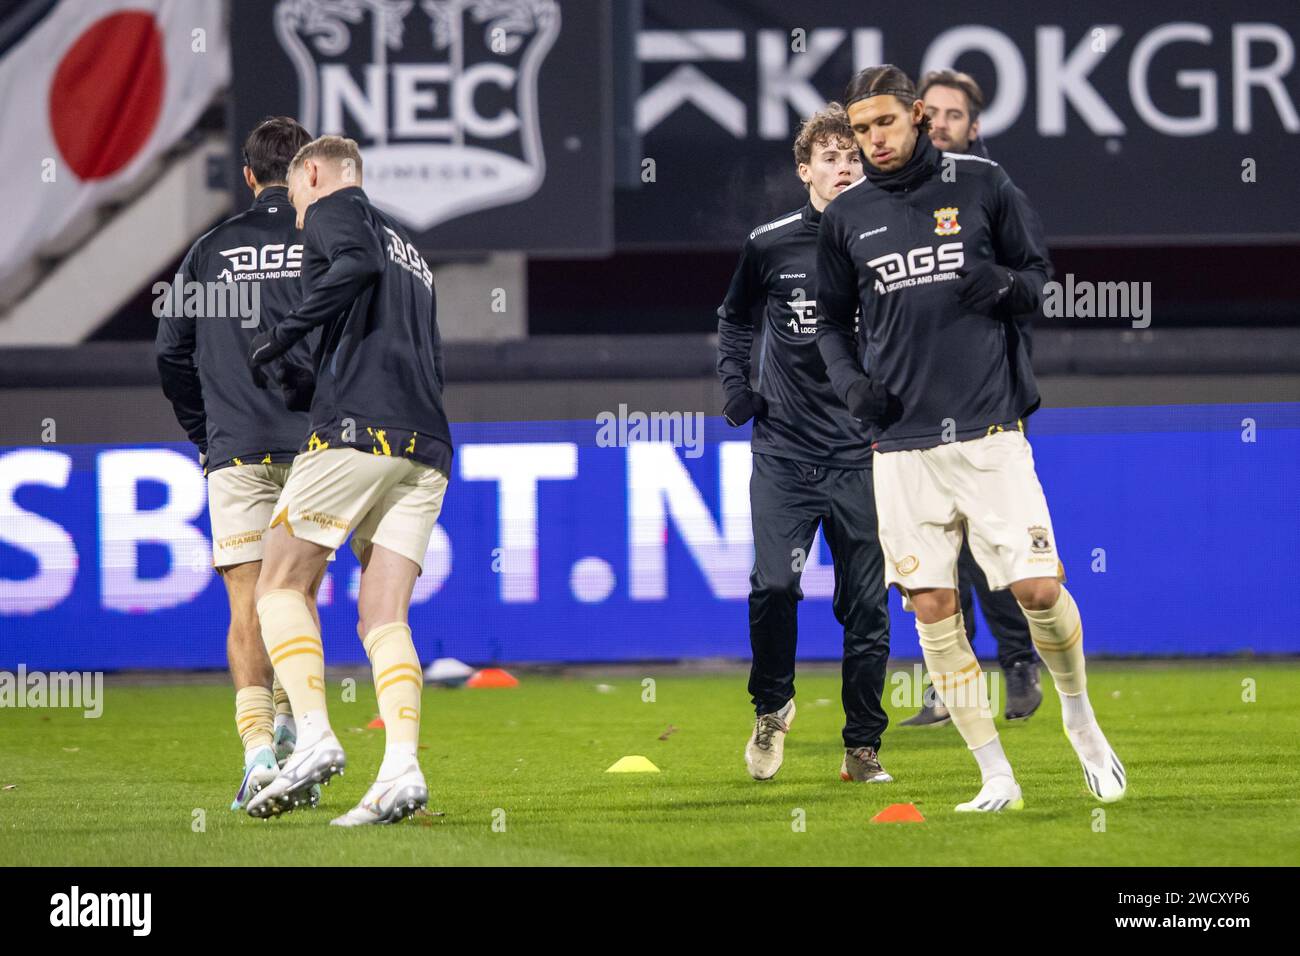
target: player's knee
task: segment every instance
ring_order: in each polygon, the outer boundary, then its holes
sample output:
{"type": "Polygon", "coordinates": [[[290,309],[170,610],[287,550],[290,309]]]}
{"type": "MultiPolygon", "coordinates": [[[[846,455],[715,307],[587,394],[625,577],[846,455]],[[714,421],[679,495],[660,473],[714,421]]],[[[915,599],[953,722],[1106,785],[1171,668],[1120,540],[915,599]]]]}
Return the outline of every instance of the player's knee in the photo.
{"type": "Polygon", "coordinates": [[[751,581],[751,601],[756,601],[762,603],[772,602],[785,603],[795,603],[802,597],[797,576],[790,575],[777,578],[769,577],[751,581]]]}
{"type": "Polygon", "coordinates": [[[1060,585],[1054,578],[1031,578],[1012,583],[1011,589],[1016,599],[1024,609],[1035,611],[1048,610],[1055,606],[1060,596],[1060,585]]]}
{"type": "Polygon", "coordinates": [[[956,591],[951,589],[927,589],[910,592],[909,599],[918,618],[922,623],[936,623],[956,615],[959,608],[956,591]]]}

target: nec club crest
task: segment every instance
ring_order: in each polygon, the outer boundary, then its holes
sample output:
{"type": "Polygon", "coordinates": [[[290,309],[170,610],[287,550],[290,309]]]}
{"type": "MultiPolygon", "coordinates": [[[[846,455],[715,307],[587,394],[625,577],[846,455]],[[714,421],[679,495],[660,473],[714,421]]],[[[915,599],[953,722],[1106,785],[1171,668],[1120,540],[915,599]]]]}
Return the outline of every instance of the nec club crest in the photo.
{"type": "Polygon", "coordinates": [[[556,0],[280,0],[274,12],[276,38],[296,69],[299,85],[299,119],[313,135],[338,134],[356,138],[363,154],[363,187],[376,203],[421,232],[461,215],[525,200],[537,193],[546,177],[537,95],[539,70],[560,30],[560,8],[556,0]]]}
{"type": "Polygon", "coordinates": [[[959,209],[955,207],[946,207],[934,211],[933,215],[936,220],[935,235],[946,236],[954,235],[960,232],[961,228],[957,220],[959,209]]]}

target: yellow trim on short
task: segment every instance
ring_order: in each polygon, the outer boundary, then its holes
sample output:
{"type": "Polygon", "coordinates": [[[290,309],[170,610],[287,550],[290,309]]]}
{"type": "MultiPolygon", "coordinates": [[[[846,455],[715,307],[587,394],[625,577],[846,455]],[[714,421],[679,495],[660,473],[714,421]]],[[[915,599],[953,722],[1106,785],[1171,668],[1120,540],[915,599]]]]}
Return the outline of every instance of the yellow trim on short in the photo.
{"type": "Polygon", "coordinates": [[[292,526],[288,518],[288,508],[286,507],[279,512],[273,519],[268,529],[276,527],[278,525],[283,524],[286,530],[291,536],[295,536],[292,526]]]}

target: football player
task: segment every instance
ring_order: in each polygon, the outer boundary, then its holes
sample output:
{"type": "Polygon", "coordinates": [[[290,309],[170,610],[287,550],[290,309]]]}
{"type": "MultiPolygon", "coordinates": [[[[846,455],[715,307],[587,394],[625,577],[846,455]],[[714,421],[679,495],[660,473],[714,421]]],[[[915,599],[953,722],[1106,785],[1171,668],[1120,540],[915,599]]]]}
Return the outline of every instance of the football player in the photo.
{"type": "Polygon", "coordinates": [[[983,676],[966,636],[957,590],[957,558],[965,535],[993,590],[1010,589],[1024,612],[1033,642],[1051,674],[1060,697],[1066,734],[1082,765],[1089,790],[1102,802],[1118,801],[1126,790],[1125,770],[1102,732],[1087,696],[1080,612],[1066,589],[1048,508],[1021,424],[1026,411],[1019,375],[1030,376],[1023,342],[1008,332],[1015,316],[1037,310],[1050,267],[1038,218],[1002,168],[983,157],[940,153],[930,141],[924,107],[911,80],[896,66],[882,65],[856,73],[846,88],[845,101],[852,127],[868,164],[864,182],[843,192],[825,211],[818,239],[818,342],[835,392],[854,416],[875,425],[874,487],[887,584],[899,587],[915,617],[921,648],[934,685],[981,770],[982,789],[957,811],[995,811],[1023,808],[1023,796],[994,725],[983,676]],[[949,157],[958,158],[955,177],[942,174],[949,157]],[[860,308],[861,344],[853,329],[860,308]]]}
{"type": "Polygon", "coordinates": [[[750,495],[756,558],[751,577],[749,620],[752,660],[749,689],[757,718],[745,750],[746,766],[755,780],[772,778],[782,765],[784,741],[795,715],[794,682],[801,572],[820,526],[832,553],[835,581],[832,608],[843,628],[842,703],[845,713],[841,780],[876,783],[892,781],[878,757],[887,718],[881,704],[889,642],[887,598],[871,482],[871,454],[867,432],[837,401],[816,344],[817,310],[813,294],[817,237],[823,212],[834,198],[863,177],[862,159],[843,108],[835,102],[805,121],[794,143],[795,168],[809,195],[805,205],[755,229],[748,237],[719,315],[719,373],[726,395],[725,418],[735,427],[753,419],[750,495]],[[750,358],[756,319],[762,359],[751,383],[750,358]]]}

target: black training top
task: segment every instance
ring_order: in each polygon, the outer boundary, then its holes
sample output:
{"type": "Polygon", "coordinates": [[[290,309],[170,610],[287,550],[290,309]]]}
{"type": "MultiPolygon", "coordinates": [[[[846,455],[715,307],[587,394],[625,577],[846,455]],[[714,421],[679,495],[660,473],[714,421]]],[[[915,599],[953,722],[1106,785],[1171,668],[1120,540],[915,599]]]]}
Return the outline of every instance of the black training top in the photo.
{"type": "Polygon", "coordinates": [[[754,389],[766,399],[769,412],[753,421],[751,447],[754,452],[811,463],[850,468],[869,467],[871,454],[866,429],[851,416],[833,390],[817,345],[817,304],[814,291],[817,237],[822,216],[809,202],[802,210],[791,212],[755,229],[745,242],[738,265],[718,315],[719,350],[717,367],[728,401],[750,386],[750,361],[755,311],[761,306],[760,357],[754,389]]]}

